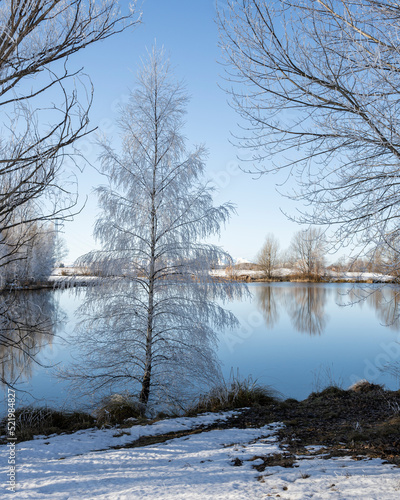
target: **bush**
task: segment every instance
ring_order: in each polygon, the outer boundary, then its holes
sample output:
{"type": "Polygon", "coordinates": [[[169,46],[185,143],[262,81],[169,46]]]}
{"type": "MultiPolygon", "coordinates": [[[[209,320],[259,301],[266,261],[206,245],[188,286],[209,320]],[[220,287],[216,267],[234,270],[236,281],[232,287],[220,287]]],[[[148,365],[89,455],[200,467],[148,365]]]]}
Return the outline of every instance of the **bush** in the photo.
{"type": "Polygon", "coordinates": [[[134,418],[136,419],[142,417],[143,413],[143,408],[138,402],[128,395],[113,394],[103,399],[100,406],[95,411],[96,422],[98,426],[122,424],[127,418],[134,418]]]}

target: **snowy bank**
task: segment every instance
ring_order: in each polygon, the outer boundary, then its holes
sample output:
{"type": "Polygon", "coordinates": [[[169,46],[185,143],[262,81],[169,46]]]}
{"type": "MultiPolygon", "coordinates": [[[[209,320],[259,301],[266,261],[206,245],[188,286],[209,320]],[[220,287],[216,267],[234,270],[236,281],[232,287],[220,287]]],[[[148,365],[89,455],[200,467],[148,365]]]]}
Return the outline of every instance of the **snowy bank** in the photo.
{"type": "MultiPolygon", "coordinates": [[[[329,281],[368,282],[385,283],[392,282],[396,279],[390,275],[384,275],[379,273],[363,272],[338,272],[327,270],[321,277],[321,281],[329,281]]],[[[264,280],[264,275],[262,271],[247,269],[249,270],[243,269],[233,270],[229,269],[220,269],[212,270],[210,274],[215,277],[224,278],[237,279],[239,280],[248,279],[252,281],[264,280]]],[[[283,279],[289,281],[292,279],[297,280],[299,276],[299,272],[293,269],[287,268],[281,268],[273,270],[272,274],[273,275],[272,282],[275,279],[279,281],[283,279]]]]}
{"type": "Polygon", "coordinates": [[[290,500],[313,498],[347,499],[378,498],[382,500],[399,498],[400,478],[399,469],[380,460],[361,457],[356,461],[348,456],[329,458],[322,447],[308,447],[307,455],[297,456],[292,467],[269,465],[270,458],[285,455],[285,447],[278,440],[277,433],[283,424],[275,423],[255,428],[239,429],[235,428],[194,431],[204,426],[232,417],[238,412],[227,412],[223,414],[207,414],[196,417],[171,419],[144,426],[135,425],[128,429],[86,430],[70,435],[43,437],[17,445],[17,494],[5,490],[7,469],[7,446],[1,446],[1,472],[3,487],[2,498],[35,499],[147,499],[152,500],[254,499],[272,496],[290,500]],[[133,447],[138,437],[159,435],[187,429],[187,435],[144,446],[133,447]],[[126,446],[120,449],[112,449],[116,446],[126,446]]]}

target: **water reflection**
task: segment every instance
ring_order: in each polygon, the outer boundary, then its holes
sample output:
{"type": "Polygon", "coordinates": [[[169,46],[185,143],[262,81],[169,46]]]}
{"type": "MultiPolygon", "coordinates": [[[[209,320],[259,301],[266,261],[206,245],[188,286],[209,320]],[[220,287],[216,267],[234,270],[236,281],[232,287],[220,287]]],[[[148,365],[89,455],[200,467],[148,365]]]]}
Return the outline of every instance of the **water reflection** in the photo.
{"type": "Polygon", "coordinates": [[[282,288],[276,288],[266,285],[268,286],[256,288],[256,301],[258,308],[261,312],[263,316],[265,323],[268,328],[272,328],[279,319],[279,315],[278,311],[279,307],[279,296],[282,295],[282,288]]]}
{"type": "Polygon", "coordinates": [[[357,305],[361,307],[369,307],[374,310],[381,324],[395,331],[400,330],[400,289],[396,287],[359,286],[353,288],[350,284],[348,289],[330,287],[329,285],[316,285],[312,284],[296,285],[284,285],[267,284],[254,288],[257,307],[262,314],[267,328],[272,329],[284,311],[288,315],[295,330],[302,333],[307,333],[311,336],[320,335],[325,331],[329,320],[329,316],[326,311],[327,303],[329,294],[333,293],[335,302],[340,305],[357,305]]]}
{"type": "MultiPolygon", "coordinates": [[[[305,397],[310,384],[305,389],[300,386],[310,372],[323,363],[343,367],[338,376],[350,377],[354,373],[361,378],[371,379],[383,365],[388,372],[400,377],[400,337],[392,331],[400,331],[400,287],[369,285],[355,285],[274,283],[270,284],[252,284],[250,289],[254,297],[253,301],[232,301],[232,309],[240,318],[242,325],[238,333],[229,331],[229,343],[220,342],[221,349],[218,355],[224,363],[224,375],[229,378],[230,367],[239,367],[242,375],[263,373],[271,367],[272,382],[266,378],[266,383],[275,383],[278,389],[297,397],[301,394],[305,397]],[[303,345],[316,351],[307,351],[307,356],[302,356],[303,345]],[[353,347],[343,356],[343,344],[353,347]],[[337,304],[353,304],[353,307],[338,308],[337,304]],[[297,382],[299,387],[290,394],[297,382]],[[314,338],[311,343],[305,336],[314,338]]],[[[37,361],[43,360],[43,350],[48,360],[45,364],[68,363],[72,351],[75,359],[81,350],[71,333],[77,309],[88,293],[82,289],[79,297],[69,292],[19,292],[0,294],[0,383],[13,385],[30,380],[33,374],[32,386],[20,385],[31,392],[35,398],[61,398],[49,370],[34,369],[37,361]],[[64,334],[71,341],[68,347],[55,342],[54,352],[44,351],[43,346],[52,346],[55,333],[59,333],[60,311],[57,300],[61,300],[62,307],[68,311],[71,322],[64,334]],[[52,357],[55,351],[58,357],[52,357]]],[[[182,379],[188,380],[185,390],[198,390],[205,375],[216,380],[219,367],[211,370],[210,365],[215,359],[214,344],[199,342],[196,346],[203,362],[199,364],[199,355],[189,358],[176,348],[162,353],[171,353],[171,359],[160,362],[160,371],[157,375],[160,381],[160,390],[171,393],[183,389],[182,379]],[[179,364],[180,376],[176,377],[176,365],[179,364]]],[[[109,302],[102,310],[94,313],[106,322],[100,336],[93,336],[93,346],[114,335],[127,335],[132,308],[124,307],[128,323],[113,329],[109,302]]],[[[123,364],[126,358],[124,351],[115,346],[110,352],[109,347],[102,352],[102,359],[110,361],[112,356],[123,364]]],[[[92,338],[91,327],[81,332],[85,339],[92,338]]],[[[129,376],[135,375],[128,362],[126,369],[129,376]]],[[[88,365],[82,365],[82,373],[88,374],[88,365]]]]}
{"type": "Polygon", "coordinates": [[[400,329],[399,306],[400,308],[400,289],[388,288],[386,289],[379,289],[374,293],[369,295],[367,300],[370,306],[371,306],[376,310],[378,318],[382,324],[396,331],[400,329]]]}
{"type": "Polygon", "coordinates": [[[128,394],[140,401],[142,391],[148,390],[147,410],[170,408],[179,409],[200,393],[205,392],[221,380],[221,369],[216,353],[216,333],[205,320],[211,319],[221,325],[229,323],[232,314],[211,306],[199,307],[201,295],[205,289],[198,287],[185,287],[179,282],[166,282],[159,286],[154,294],[152,326],[150,334],[148,330],[148,298],[134,282],[120,280],[106,285],[88,288],[77,315],[81,319],[71,339],[77,351],[74,361],[63,368],[59,374],[62,379],[67,381],[73,395],[93,395],[98,400],[109,393],[128,394]]]}
{"type": "Polygon", "coordinates": [[[288,313],[292,321],[292,325],[297,331],[311,335],[321,335],[325,328],[327,323],[327,316],[325,312],[325,308],[327,299],[327,290],[324,288],[306,286],[304,287],[296,287],[290,295],[287,304],[288,313]]]}
{"type": "Polygon", "coordinates": [[[38,363],[37,357],[43,347],[51,345],[53,338],[55,325],[57,321],[56,307],[53,291],[45,292],[32,291],[28,292],[15,291],[0,294],[0,385],[5,386],[14,386],[20,382],[29,380],[32,375],[32,368],[35,362],[38,363]]]}
{"type": "Polygon", "coordinates": [[[271,285],[264,285],[266,286],[256,288],[256,303],[264,318],[267,327],[272,328],[279,318],[279,310],[281,309],[287,313],[295,330],[304,333],[311,335],[320,335],[325,329],[327,322],[327,316],[325,309],[328,291],[325,287],[319,287],[311,285],[289,286],[284,287],[271,285]]]}

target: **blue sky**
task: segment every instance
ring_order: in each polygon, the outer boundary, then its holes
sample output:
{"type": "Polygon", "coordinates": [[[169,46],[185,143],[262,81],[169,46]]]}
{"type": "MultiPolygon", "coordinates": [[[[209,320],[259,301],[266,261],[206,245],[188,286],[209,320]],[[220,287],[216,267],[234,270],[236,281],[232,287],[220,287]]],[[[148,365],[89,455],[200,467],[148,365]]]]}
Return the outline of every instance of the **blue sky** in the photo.
{"type": "MultiPolygon", "coordinates": [[[[279,209],[294,212],[295,206],[276,192],[275,183],[281,180],[273,176],[265,176],[257,180],[239,170],[240,166],[247,167],[237,159],[238,151],[229,141],[231,132],[237,130],[238,116],[228,105],[227,96],[219,86],[223,84],[223,67],[219,64],[218,29],[215,22],[216,13],[214,0],[189,1],[185,0],[147,0],[142,4],[143,16],[141,25],[93,46],[71,58],[70,67],[76,69],[82,66],[93,82],[95,92],[90,125],[114,137],[119,134],[115,125],[117,104],[123,103],[127,96],[129,88],[133,87],[137,70],[148,49],[156,42],[158,47],[163,46],[168,54],[178,79],[184,80],[191,99],[188,110],[185,132],[189,145],[204,143],[208,149],[207,177],[212,179],[219,188],[215,198],[216,203],[230,201],[236,205],[237,213],[223,231],[219,240],[212,240],[227,249],[234,258],[254,259],[264,240],[267,233],[273,233],[280,242],[282,250],[287,248],[294,233],[298,230],[299,226],[287,220],[279,209]]],[[[65,224],[64,233],[69,249],[68,263],[97,246],[91,236],[97,211],[96,197],[91,191],[105,180],[91,167],[86,167],[83,173],[78,175],[80,199],[82,203],[87,196],[86,208],[70,222],[65,224]]],[[[96,149],[93,135],[83,141],[82,147],[92,162],[96,164],[96,149]]],[[[121,4],[123,9],[127,7],[128,2],[124,0],[121,4]]]]}

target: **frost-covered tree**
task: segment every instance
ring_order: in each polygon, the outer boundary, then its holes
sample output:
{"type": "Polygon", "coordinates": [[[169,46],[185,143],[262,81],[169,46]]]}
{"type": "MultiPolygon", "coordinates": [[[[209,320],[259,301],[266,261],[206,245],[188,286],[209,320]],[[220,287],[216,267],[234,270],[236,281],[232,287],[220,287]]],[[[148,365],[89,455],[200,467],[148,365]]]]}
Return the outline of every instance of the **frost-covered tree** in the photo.
{"type": "Polygon", "coordinates": [[[232,204],[212,205],[212,187],[202,182],[205,154],[204,146],[198,147],[191,152],[187,150],[182,132],[185,110],[188,98],[181,84],[175,81],[163,52],[153,51],[138,75],[137,86],[131,93],[129,103],[122,108],[119,122],[122,144],[120,153],[114,150],[109,141],[102,141],[101,163],[104,174],[108,176],[109,184],[97,189],[101,214],[96,223],[94,233],[103,248],[81,257],[80,264],[94,268],[102,277],[101,284],[90,289],[83,308],[85,318],[81,327],[82,336],[78,339],[86,355],[83,371],[74,373],[80,384],[83,379],[94,389],[127,390],[136,395],[143,411],[154,401],[171,401],[178,392],[192,393],[197,383],[214,382],[219,373],[214,351],[216,332],[237,324],[234,315],[221,306],[221,301],[242,293],[244,288],[238,284],[213,280],[210,275],[211,267],[222,260],[229,261],[230,257],[219,247],[204,242],[208,236],[219,232],[221,224],[226,223],[233,209],[232,204]]]}
{"type": "Polygon", "coordinates": [[[11,227],[0,230],[1,245],[0,246],[0,283],[1,287],[12,285],[23,285],[29,283],[46,281],[50,275],[54,267],[55,259],[55,251],[56,231],[53,223],[45,221],[30,221],[33,209],[30,204],[24,207],[20,207],[16,210],[11,219],[11,223],[15,220],[21,221],[25,220],[30,222],[11,224],[11,227]]]}
{"type": "Polygon", "coordinates": [[[2,261],[0,268],[0,283],[2,287],[12,284],[24,285],[28,283],[46,281],[50,275],[54,267],[55,259],[55,237],[56,235],[53,224],[44,222],[30,222],[32,223],[19,224],[1,232],[2,242],[0,246],[2,261]]]}
{"type": "Polygon", "coordinates": [[[65,265],[64,262],[69,252],[68,246],[66,241],[60,234],[58,227],[56,226],[55,242],[54,255],[54,267],[62,267],[65,265]]]}

